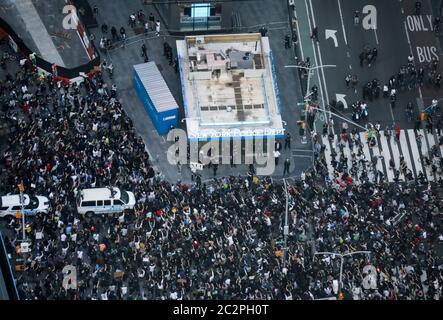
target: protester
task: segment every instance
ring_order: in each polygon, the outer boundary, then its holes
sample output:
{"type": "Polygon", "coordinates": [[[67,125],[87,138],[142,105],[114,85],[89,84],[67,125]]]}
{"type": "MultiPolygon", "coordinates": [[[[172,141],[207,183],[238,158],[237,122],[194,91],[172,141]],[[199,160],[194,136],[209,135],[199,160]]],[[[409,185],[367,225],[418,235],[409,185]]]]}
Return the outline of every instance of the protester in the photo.
{"type": "MultiPolygon", "coordinates": [[[[24,271],[15,271],[21,299],[76,299],[80,300],[181,299],[321,299],[335,296],[334,281],[339,279],[339,259],[332,256],[313,254],[317,252],[347,253],[359,250],[371,251],[370,255],[356,255],[344,260],[343,268],[343,291],[357,299],[440,299],[443,281],[442,264],[437,255],[437,248],[443,239],[441,219],[442,206],[439,195],[443,182],[411,181],[407,183],[387,183],[383,178],[371,179],[367,172],[370,160],[358,153],[352,160],[362,172],[353,179],[346,169],[347,161],[343,158],[337,165],[337,179],[330,179],[317,135],[315,145],[320,147],[314,168],[302,174],[301,180],[288,183],[287,191],[283,183],[255,175],[253,164],[247,177],[227,176],[203,183],[198,175],[192,183],[168,182],[151,167],[144,143],[117,98],[117,87],[108,90],[100,74],[87,79],[80,85],[58,85],[51,76],[38,76],[26,62],[14,76],[8,75],[0,84],[0,90],[10,131],[4,156],[0,187],[2,195],[17,192],[17,184],[22,182],[29,195],[46,195],[50,201],[50,213],[27,218],[26,230],[31,242],[31,252],[25,256],[24,271]],[[76,194],[80,189],[114,186],[134,192],[137,202],[134,211],[90,218],[76,213],[76,194]],[[77,272],[77,289],[63,289],[63,267],[73,265],[77,272]],[[375,267],[377,289],[369,289],[364,279],[369,276],[363,269],[367,265],[375,267]],[[286,244],[283,238],[286,196],[288,190],[288,235],[286,244]],[[23,103],[29,106],[25,115],[22,110],[23,103]]],[[[22,257],[15,251],[21,237],[21,220],[13,218],[6,220],[4,231],[7,248],[13,259],[22,257]]],[[[341,136],[342,140],[360,145],[355,131],[341,136]]],[[[286,158],[286,169],[291,161],[286,158]]]]}

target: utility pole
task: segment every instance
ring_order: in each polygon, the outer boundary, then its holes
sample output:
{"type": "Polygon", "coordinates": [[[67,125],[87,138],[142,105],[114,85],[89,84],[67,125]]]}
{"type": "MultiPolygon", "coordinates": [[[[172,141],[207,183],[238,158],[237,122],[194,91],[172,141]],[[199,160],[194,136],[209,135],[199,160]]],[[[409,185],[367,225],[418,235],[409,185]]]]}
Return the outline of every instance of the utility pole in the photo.
{"type": "Polygon", "coordinates": [[[313,255],[328,255],[337,256],[341,259],[340,264],[339,284],[339,290],[338,288],[339,295],[342,291],[343,285],[342,281],[343,265],[343,261],[344,257],[349,256],[351,256],[357,254],[369,254],[372,252],[368,251],[356,251],[352,252],[343,254],[330,252],[317,252],[313,255]]]}
{"type": "Polygon", "coordinates": [[[23,241],[27,240],[26,239],[25,222],[24,202],[24,196],[23,191],[24,193],[24,187],[23,183],[21,183],[17,185],[18,188],[20,193],[19,197],[20,197],[21,210],[22,224],[22,233],[23,241]]]}
{"type": "Polygon", "coordinates": [[[288,196],[289,198],[287,187],[286,179],[283,179],[285,190],[286,197],[285,214],[285,223],[283,232],[284,236],[284,242],[283,261],[283,266],[286,267],[287,253],[287,248],[288,250],[287,243],[287,237],[289,233],[288,218],[288,196]]]}
{"type": "Polygon", "coordinates": [[[316,108],[324,112],[339,118],[354,125],[355,126],[360,128],[364,130],[365,132],[368,129],[355,122],[351,120],[345,118],[331,111],[318,108],[316,108]]]}
{"type": "MultiPolygon", "coordinates": [[[[310,84],[311,70],[314,70],[322,68],[332,67],[336,67],[336,65],[322,65],[310,67],[304,67],[296,65],[286,65],[285,68],[294,68],[308,70],[308,76],[307,83],[306,94],[304,98],[305,108],[305,114],[306,112],[304,124],[306,129],[307,125],[307,115],[309,103],[309,97],[313,94],[311,93],[310,92],[310,84]]],[[[304,137],[302,137],[302,142],[303,144],[307,143],[307,135],[306,130],[305,128],[304,137]]]]}

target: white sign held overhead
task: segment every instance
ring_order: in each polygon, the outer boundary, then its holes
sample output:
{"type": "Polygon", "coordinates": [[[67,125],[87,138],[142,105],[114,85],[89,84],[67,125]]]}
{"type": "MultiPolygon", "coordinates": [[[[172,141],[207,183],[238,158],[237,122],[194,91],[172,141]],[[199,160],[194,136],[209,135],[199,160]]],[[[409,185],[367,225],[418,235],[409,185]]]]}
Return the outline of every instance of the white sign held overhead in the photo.
{"type": "Polygon", "coordinates": [[[337,30],[326,29],[325,32],[325,36],[327,41],[329,38],[333,38],[335,47],[338,47],[338,42],[336,34],[337,30]]]}
{"type": "Polygon", "coordinates": [[[190,166],[190,168],[196,170],[203,170],[203,164],[197,163],[192,163],[191,161],[190,166]]]}
{"type": "Polygon", "coordinates": [[[30,247],[30,243],[28,242],[22,242],[21,245],[21,253],[29,253],[31,249],[30,247]]]}
{"type": "Polygon", "coordinates": [[[346,95],[342,94],[336,94],[336,99],[337,103],[339,102],[343,103],[344,109],[347,109],[348,107],[348,105],[345,99],[346,95]]]}

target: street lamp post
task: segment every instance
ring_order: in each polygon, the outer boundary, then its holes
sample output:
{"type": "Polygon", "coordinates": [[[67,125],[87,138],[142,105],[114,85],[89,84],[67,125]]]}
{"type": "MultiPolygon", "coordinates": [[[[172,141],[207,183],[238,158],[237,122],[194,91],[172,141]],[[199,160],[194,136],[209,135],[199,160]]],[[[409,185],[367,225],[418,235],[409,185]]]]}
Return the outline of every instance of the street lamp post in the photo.
{"type": "Polygon", "coordinates": [[[285,214],[285,223],[283,232],[284,236],[284,241],[283,260],[283,264],[284,268],[286,266],[287,248],[287,237],[289,233],[288,218],[288,197],[289,197],[287,188],[286,179],[283,179],[285,190],[286,197],[285,214]]]}
{"type": "Polygon", "coordinates": [[[368,251],[356,251],[352,252],[343,254],[330,252],[317,252],[313,255],[331,255],[340,257],[341,260],[340,265],[339,284],[339,288],[338,292],[340,293],[342,290],[343,286],[342,281],[343,265],[343,261],[344,257],[349,256],[351,256],[355,254],[369,254],[372,252],[368,251]]]}
{"type": "Polygon", "coordinates": [[[25,221],[24,202],[24,197],[23,193],[24,191],[24,187],[22,183],[21,183],[16,186],[18,187],[20,194],[19,196],[20,200],[21,208],[22,226],[22,233],[23,241],[27,240],[26,239],[25,221]]]}
{"type": "Polygon", "coordinates": [[[364,130],[365,131],[367,131],[367,128],[362,126],[359,124],[353,121],[343,117],[331,111],[318,108],[316,109],[319,109],[325,113],[327,113],[341,119],[354,125],[355,126],[360,128],[364,130]]]}
{"type": "MultiPolygon", "coordinates": [[[[310,84],[311,70],[314,70],[322,68],[332,67],[336,67],[336,65],[322,65],[310,67],[306,67],[295,65],[286,65],[285,68],[294,68],[308,70],[308,75],[306,93],[304,100],[306,106],[305,109],[307,114],[307,102],[312,93],[310,93],[310,84]]],[[[306,131],[305,129],[304,137],[302,137],[302,142],[304,138],[306,142],[306,131]]],[[[305,122],[305,126],[306,128],[307,118],[306,120],[307,115],[306,113],[304,124],[305,122]]]]}

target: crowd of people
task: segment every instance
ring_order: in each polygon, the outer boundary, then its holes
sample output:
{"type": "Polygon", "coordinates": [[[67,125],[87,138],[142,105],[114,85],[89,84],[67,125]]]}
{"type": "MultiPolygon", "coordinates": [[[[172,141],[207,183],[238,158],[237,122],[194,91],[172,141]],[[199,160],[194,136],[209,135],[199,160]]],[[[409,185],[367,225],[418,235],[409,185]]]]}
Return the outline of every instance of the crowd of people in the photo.
{"type": "Polygon", "coordinates": [[[316,166],[286,187],[283,183],[251,174],[246,177],[223,177],[205,184],[198,179],[190,184],[166,181],[150,164],[143,140],[138,135],[119,101],[117,87],[108,88],[100,73],[78,85],[57,83],[51,76],[38,75],[29,61],[10,73],[0,82],[3,119],[10,129],[4,149],[0,194],[17,193],[17,183],[23,183],[27,194],[48,196],[50,203],[50,213],[27,217],[26,227],[15,217],[5,218],[1,226],[12,265],[24,265],[15,272],[19,293],[22,299],[282,299],[319,299],[336,297],[338,290],[355,299],[439,299],[443,284],[443,264],[437,252],[443,238],[441,220],[443,183],[428,184],[425,180],[388,184],[383,180],[363,179],[359,185],[343,176],[340,186],[326,177],[323,158],[324,147],[316,140],[317,158],[316,166]],[[80,189],[114,186],[134,192],[137,202],[134,210],[113,215],[87,217],[77,214],[75,198],[80,189]],[[344,261],[343,283],[338,286],[340,258],[318,252],[352,253],[359,250],[370,251],[368,254],[347,256],[344,261]],[[71,265],[76,268],[78,288],[65,290],[63,268],[71,265]],[[31,245],[30,253],[20,253],[20,243],[23,226],[31,245]],[[283,237],[286,198],[288,201],[288,237],[283,237]]]}

